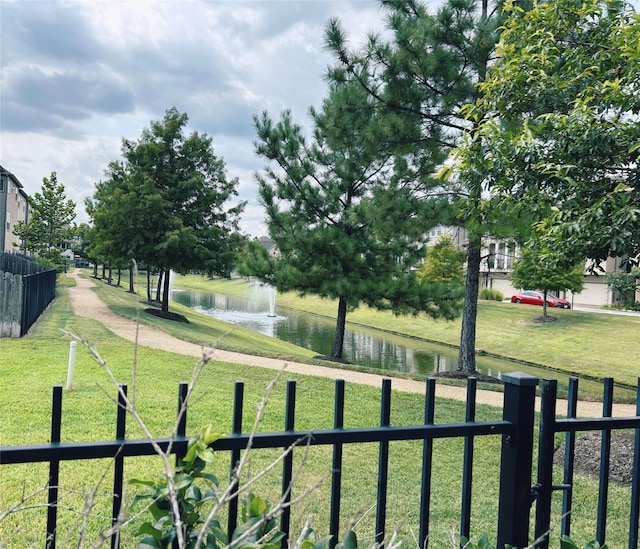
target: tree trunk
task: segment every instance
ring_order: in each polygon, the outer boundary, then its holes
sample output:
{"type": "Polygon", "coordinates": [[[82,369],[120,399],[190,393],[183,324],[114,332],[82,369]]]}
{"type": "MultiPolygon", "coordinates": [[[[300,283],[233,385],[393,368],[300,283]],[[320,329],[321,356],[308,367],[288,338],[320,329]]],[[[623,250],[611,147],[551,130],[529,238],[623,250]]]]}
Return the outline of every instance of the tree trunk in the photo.
{"type": "Polygon", "coordinates": [[[106,265],[104,264],[102,264],[102,273],[101,278],[104,280],[106,277],[106,265]]]}
{"type": "Polygon", "coordinates": [[[151,283],[151,276],[150,269],[151,268],[147,267],[147,300],[150,304],[152,302],[151,283]]]}
{"type": "Polygon", "coordinates": [[[108,269],[108,279],[107,281],[109,285],[112,285],[113,278],[112,275],[112,268],[111,264],[109,264],[108,269]]]}
{"type": "Polygon", "coordinates": [[[93,275],[93,277],[97,279],[98,277],[98,267],[97,262],[94,262],[93,275]]]}
{"type": "Polygon", "coordinates": [[[543,292],[543,305],[542,303],[543,309],[543,318],[546,318],[547,316],[547,291],[546,288],[543,292]]]}
{"type": "Polygon", "coordinates": [[[158,279],[156,291],[156,297],[155,301],[160,302],[161,300],[161,290],[163,281],[164,269],[159,269],[158,275],[158,279]]]}
{"type": "Polygon", "coordinates": [[[470,373],[476,372],[475,348],[479,284],[479,275],[481,256],[481,238],[476,236],[470,236],[467,254],[467,268],[465,284],[465,296],[463,308],[460,346],[458,362],[458,370],[470,373]]]}
{"type": "Polygon", "coordinates": [[[170,269],[166,269],[164,273],[163,287],[162,304],[161,310],[164,312],[169,312],[169,304],[170,282],[170,269]]]}
{"type": "Polygon", "coordinates": [[[116,286],[119,287],[120,287],[121,283],[121,269],[122,268],[118,267],[117,272],[117,279],[116,286]]]}
{"type": "Polygon", "coordinates": [[[127,290],[131,293],[135,293],[134,284],[134,269],[133,265],[132,265],[129,270],[129,290],[127,290]]]}
{"type": "Polygon", "coordinates": [[[343,297],[339,297],[338,310],[336,324],[336,328],[332,351],[331,352],[331,359],[342,359],[343,355],[343,347],[346,321],[347,307],[347,300],[343,297]]]}

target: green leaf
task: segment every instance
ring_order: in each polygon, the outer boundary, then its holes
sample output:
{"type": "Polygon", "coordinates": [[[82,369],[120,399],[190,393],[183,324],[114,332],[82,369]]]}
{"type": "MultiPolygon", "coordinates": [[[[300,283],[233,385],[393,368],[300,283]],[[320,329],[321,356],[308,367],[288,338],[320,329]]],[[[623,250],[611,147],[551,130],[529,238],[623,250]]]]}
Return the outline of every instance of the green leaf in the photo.
{"type": "Polygon", "coordinates": [[[196,476],[199,478],[202,478],[207,480],[217,487],[219,483],[217,476],[213,474],[204,473],[200,473],[196,476]]]}
{"type": "Polygon", "coordinates": [[[358,549],[358,544],[356,535],[353,530],[348,530],[343,537],[342,543],[337,545],[338,549],[358,549]]]}
{"type": "Polygon", "coordinates": [[[147,486],[152,488],[156,488],[157,484],[155,481],[144,480],[140,479],[130,479],[129,482],[130,484],[141,485],[147,486]]]}
{"type": "Polygon", "coordinates": [[[162,549],[162,545],[157,541],[153,538],[146,537],[141,540],[140,541],[138,545],[138,549],[162,549]]]}
{"type": "Polygon", "coordinates": [[[174,476],[174,485],[177,490],[183,489],[188,487],[192,484],[194,479],[191,475],[184,473],[179,473],[174,476]]]}
{"type": "Polygon", "coordinates": [[[254,517],[263,515],[267,509],[267,505],[265,501],[261,497],[250,494],[249,497],[249,516],[254,517]]]}
{"type": "Polygon", "coordinates": [[[140,526],[136,532],[136,536],[145,535],[149,535],[156,540],[160,540],[162,533],[157,529],[152,526],[149,522],[145,522],[140,526]]]}
{"type": "Polygon", "coordinates": [[[210,433],[206,435],[208,436],[203,437],[203,440],[206,445],[210,445],[219,440],[226,437],[226,435],[219,433],[210,433]]]}
{"type": "Polygon", "coordinates": [[[214,450],[208,447],[203,448],[198,448],[196,451],[198,458],[199,458],[206,463],[212,464],[214,461],[214,450]]]}
{"type": "Polygon", "coordinates": [[[564,535],[560,537],[560,549],[578,549],[578,547],[568,536],[564,535]]]}
{"type": "MultiPolygon", "coordinates": [[[[315,542],[315,544],[312,544],[312,549],[327,549],[330,547],[330,543],[333,536],[329,535],[328,535],[315,542]]],[[[303,548],[305,542],[310,541],[306,539],[304,543],[303,541],[303,548]]]]}

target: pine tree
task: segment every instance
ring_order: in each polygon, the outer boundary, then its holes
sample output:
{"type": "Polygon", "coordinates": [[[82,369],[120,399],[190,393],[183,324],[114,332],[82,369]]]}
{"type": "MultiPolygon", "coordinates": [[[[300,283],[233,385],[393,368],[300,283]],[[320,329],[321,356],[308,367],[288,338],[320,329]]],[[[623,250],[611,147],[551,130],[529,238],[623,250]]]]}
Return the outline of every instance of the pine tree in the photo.
{"type": "Polygon", "coordinates": [[[391,134],[402,120],[391,113],[380,111],[360,85],[348,82],[334,84],[320,111],[311,110],[313,137],[307,141],[301,127],[293,122],[290,112],[284,112],[279,122],[274,123],[266,112],[254,119],[258,138],[255,151],[270,163],[258,177],[261,200],[266,209],[270,237],[278,247],[279,257],[270,261],[254,261],[254,265],[270,266],[270,272],[259,273],[264,280],[275,284],[279,291],[296,290],[302,294],[311,293],[338,300],[338,306],[335,335],[331,358],[341,360],[347,311],[363,303],[376,308],[401,313],[425,311],[435,317],[453,318],[459,311],[459,291],[446,283],[418,284],[414,268],[424,256],[426,229],[439,222],[448,205],[440,199],[429,199],[430,188],[415,177],[415,167],[407,163],[400,147],[378,137],[382,133],[391,134]]]}
{"type": "MultiPolygon", "coordinates": [[[[426,5],[418,0],[382,0],[381,4],[387,13],[388,35],[371,36],[363,51],[349,51],[346,36],[338,20],[330,21],[326,33],[327,48],[334,54],[338,65],[328,73],[331,81],[341,81],[347,74],[357,79],[381,108],[403,115],[404,124],[399,126],[398,139],[412,149],[413,165],[422,167],[417,173],[422,180],[433,177],[432,162],[422,163],[426,151],[430,160],[436,157],[436,148],[442,160],[466,138],[473,135],[478,125],[466,119],[464,105],[475,102],[478,97],[477,84],[484,80],[498,38],[501,21],[500,2],[491,9],[487,0],[451,0],[445,3],[432,15],[426,5]]],[[[500,223],[495,209],[491,208],[484,193],[484,177],[482,169],[462,171],[454,164],[440,173],[455,175],[449,180],[441,179],[442,190],[456,205],[456,214],[448,220],[449,224],[465,227],[468,236],[465,289],[459,359],[459,370],[475,372],[475,338],[482,241],[484,235],[491,234],[500,223]]]]}

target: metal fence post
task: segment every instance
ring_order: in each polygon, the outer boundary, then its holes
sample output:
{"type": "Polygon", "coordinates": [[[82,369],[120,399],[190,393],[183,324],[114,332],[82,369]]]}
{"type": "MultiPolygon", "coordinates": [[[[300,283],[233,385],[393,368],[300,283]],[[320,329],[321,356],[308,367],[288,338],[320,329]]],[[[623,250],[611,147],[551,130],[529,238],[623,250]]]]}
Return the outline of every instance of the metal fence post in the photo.
{"type": "Polygon", "coordinates": [[[504,390],[504,398],[503,419],[513,424],[512,434],[503,435],[501,455],[497,547],[503,548],[507,543],[514,547],[520,548],[528,546],[530,508],[531,504],[531,488],[535,394],[538,378],[522,372],[503,374],[504,390]]]}
{"type": "Polygon", "coordinates": [[[549,549],[549,537],[551,522],[551,511],[553,484],[553,464],[557,386],[557,380],[543,380],[542,385],[540,424],[538,442],[539,448],[538,452],[537,495],[534,532],[536,540],[540,540],[536,547],[540,549],[549,549]]]}

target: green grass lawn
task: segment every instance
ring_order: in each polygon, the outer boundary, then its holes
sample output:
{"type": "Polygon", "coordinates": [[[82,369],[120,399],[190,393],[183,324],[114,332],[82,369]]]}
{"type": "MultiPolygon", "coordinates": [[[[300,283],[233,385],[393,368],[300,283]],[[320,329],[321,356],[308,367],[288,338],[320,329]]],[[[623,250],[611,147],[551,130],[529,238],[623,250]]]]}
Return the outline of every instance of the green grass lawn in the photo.
{"type": "MultiPolygon", "coordinates": [[[[65,383],[70,338],[62,331],[72,331],[93,342],[119,381],[128,383],[132,394],[134,345],[113,335],[96,321],[73,316],[65,287],[71,280],[62,276],[57,297],[27,338],[0,340],[1,367],[0,372],[0,445],[45,443],[49,438],[51,386],[65,383]]],[[[212,361],[202,371],[189,412],[189,434],[210,423],[218,432],[230,431],[233,387],[237,379],[246,384],[244,430],[250,429],[256,408],[274,375],[273,371],[212,361]]],[[[115,427],[114,387],[103,370],[87,352],[78,348],[72,391],[64,393],[62,441],[111,440],[115,427]]],[[[136,354],[136,399],[138,410],[155,436],[166,436],[172,427],[176,411],[178,382],[191,379],[195,359],[141,347],[136,354]]],[[[108,524],[110,482],[109,461],[63,463],[61,478],[61,503],[68,508],[60,513],[60,547],[76,546],[83,524],[77,511],[91,494],[94,504],[86,529],[92,542],[108,524]]],[[[432,517],[430,547],[451,547],[451,533],[458,530],[462,465],[462,440],[438,440],[434,449],[432,517]]],[[[298,379],[296,429],[324,429],[333,426],[333,381],[284,373],[271,395],[261,431],[282,430],[283,426],[285,379],[298,379]]],[[[361,517],[357,530],[363,539],[373,533],[377,447],[373,444],[347,446],[344,454],[342,519],[344,527],[352,517],[361,517]]],[[[401,521],[409,547],[418,523],[421,444],[404,442],[391,444],[388,525],[390,530],[401,521]]],[[[494,534],[497,508],[499,437],[485,437],[476,441],[472,529],[476,537],[485,531],[494,534]]],[[[195,328],[189,339],[209,343],[226,334],[223,341],[246,351],[256,347],[272,356],[308,358],[309,352],[254,334],[234,331],[229,334],[225,325],[172,305],[172,310],[186,313],[192,322],[178,329],[195,328]],[[267,339],[274,346],[266,349],[267,339]]],[[[24,502],[28,508],[0,521],[0,546],[9,548],[42,547],[46,513],[41,506],[46,497],[41,494],[24,502]]],[[[47,485],[47,467],[39,465],[0,466],[0,514],[20,503],[21,499],[47,485]]],[[[379,416],[380,388],[347,385],[345,426],[376,426],[379,416]]],[[[573,517],[575,539],[586,540],[594,533],[597,481],[581,477],[576,482],[574,498],[580,504],[573,517]]],[[[327,532],[329,487],[326,481],[294,510],[293,524],[300,526],[308,514],[313,514],[316,531],[327,532]]],[[[331,460],[327,449],[312,448],[293,489],[295,493],[329,476],[331,460]]],[[[423,396],[393,393],[391,421],[395,425],[423,423],[423,396]]],[[[150,478],[161,472],[157,458],[132,458],[125,461],[126,478],[150,478]]],[[[629,489],[613,483],[610,492],[610,517],[628,517],[629,489]]],[[[441,399],[436,406],[436,423],[464,421],[464,404],[441,399]]],[[[97,291],[116,308],[132,315],[130,293],[99,283],[97,291]]],[[[254,489],[260,494],[275,500],[280,489],[277,471],[263,479],[254,489]]],[[[612,519],[610,547],[622,547],[626,536],[623,520],[612,519]]],[[[254,451],[250,470],[259,471],[274,453],[254,451]]],[[[221,455],[214,467],[223,483],[228,473],[228,456],[221,455]]],[[[500,417],[498,409],[478,405],[477,420],[500,417]]],[[[132,527],[125,530],[123,547],[135,546],[132,527]]],[[[142,436],[130,421],[129,438],[142,436]]],[[[149,315],[149,322],[159,322],[149,315]]]]}

